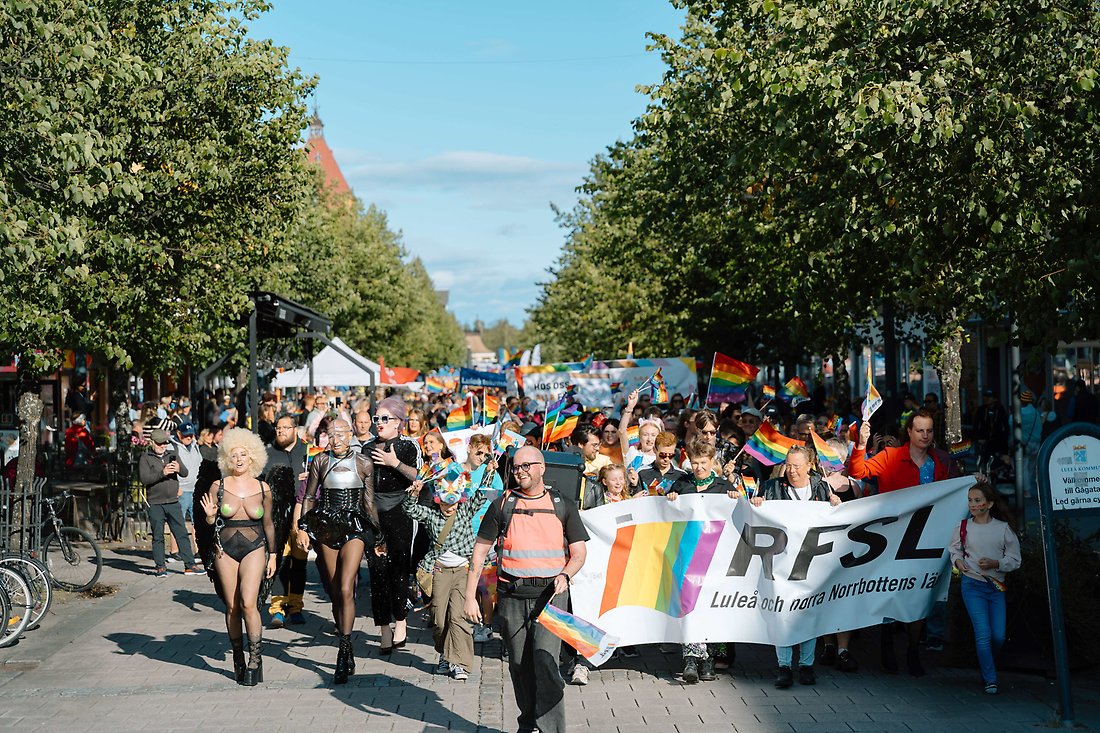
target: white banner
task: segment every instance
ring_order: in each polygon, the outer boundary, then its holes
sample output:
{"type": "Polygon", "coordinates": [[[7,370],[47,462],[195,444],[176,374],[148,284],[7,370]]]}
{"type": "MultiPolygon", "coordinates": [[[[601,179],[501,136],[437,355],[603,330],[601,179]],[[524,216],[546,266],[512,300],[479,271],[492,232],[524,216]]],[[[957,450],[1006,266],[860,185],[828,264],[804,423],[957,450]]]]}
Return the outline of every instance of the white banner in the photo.
{"type": "Polygon", "coordinates": [[[681,496],[674,502],[662,497],[640,497],[581,513],[590,535],[586,563],[571,585],[574,614],[619,637],[621,644],[740,641],[788,646],[829,633],[880,624],[885,618],[914,622],[927,616],[935,599],[942,596],[950,577],[946,547],[954,528],[967,513],[967,491],[975,479],[965,477],[865,498],[832,507],[824,502],[770,501],[757,508],[747,501],[717,496],[681,496]]]}
{"type": "Polygon", "coordinates": [[[544,402],[558,398],[572,383],[578,387],[578,399],[584,407],[621,407],[633,389],[648,379],[659,366],[670,397],[678,392],[685,400],[697,387],[696,363],[693,357],[671,357],[640,360],[616,360],[596,363],[587,373],[577,369],[570,371],[557,371],[562,365],[551,365],[520,367],[516,369],[522,380],[525,395],[544,402]],[[616,392],[612,395],[612,384],[617,384],[616,392]]]}

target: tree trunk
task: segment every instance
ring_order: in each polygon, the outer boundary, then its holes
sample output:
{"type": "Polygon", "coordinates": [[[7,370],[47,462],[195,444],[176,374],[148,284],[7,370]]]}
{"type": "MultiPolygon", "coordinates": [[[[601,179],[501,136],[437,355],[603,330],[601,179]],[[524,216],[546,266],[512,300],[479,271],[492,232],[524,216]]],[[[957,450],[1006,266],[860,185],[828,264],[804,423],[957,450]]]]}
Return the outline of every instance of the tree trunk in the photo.
{"type": "Polygon", "coordinates": [[[943,396],[946,424],[946,438],[949,446],[962,440],[960,390],[961,372],[962,368],[961,353],[963,333],[961,328],[956,328],[953,333],[940,344],[939,357],[935,365],[940,379],[943,396]]]}
{"type": "MultiPolygon", "coordinates": [[[[833,367],[833,390],[836,408],[839,414],[841,406],[850,403],[851,396],[850,391],[850,381],[846,363],[847,355],[844,351],[839,351],[832,357],[833,367]]],[[[841,415],[846,419],[847,415],[841,415]]]]}
{"type": "Polygon", "coordinates": [[[883,347],[885,372],[884,387],[880,391],[885,398],[900,398],[899,390],[900,382],[900,373],[898,361],[898,346],[896,333],[894,310],[892,304],[886,303],[881,308],[883,332],[883,347]]]}
{"type": "MultiPolygon", "coordinates": [[[[21,359],[19,373],[19,394],[16,411],[19,421],[20,441],[15,483],[16,495],[29,496],[33,493],[36,462],[38,456],[40,427],[43,410],[43,404],[36,375],[27,372],[21,365],[30,360],[21,359]]],[[[32,503],[39,501],[37,496],[29,501],[23,501],[18,503],[13,521],[20,526],[26,527],[32,503]]],[[[59,440],[63,446],[63,436],[58,435],[59,440]]],[[[28,537],[24,536],[24,544],[28,537]]]]}

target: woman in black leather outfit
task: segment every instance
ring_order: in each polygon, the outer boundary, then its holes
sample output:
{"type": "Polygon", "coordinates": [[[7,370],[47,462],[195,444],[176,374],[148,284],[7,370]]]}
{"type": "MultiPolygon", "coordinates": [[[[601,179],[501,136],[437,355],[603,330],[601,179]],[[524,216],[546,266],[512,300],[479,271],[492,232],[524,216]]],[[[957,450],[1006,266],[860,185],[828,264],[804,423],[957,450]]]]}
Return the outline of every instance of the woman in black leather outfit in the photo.
{"type": "Polygon", "coordinates": [[[383,555],[385,550],[379,530],[374,495],[374,469],[370,460],[351,450],[352,426],[344,419],[335,419],[330,426],[328,450],[314,458],[310,467],[299,528],[306,532],[323,561],[317,565],[325,577],[333,602],[333,615],[339,636],[339,649],[333,680],[334,684],[344,684],[355,670],[352,636],[355,617],[355,585],[358,571],[367,546],[372,547],[375,556],[383,555]]]}
{"type": "Polygon", "coordinates": [[[370,567],[372,610],[380,635],[380,654],[388,655],[396,648],[403,648],[407,640],[406,618],[408,613],[410,558],[414,521],[401,509],[401,503],[422,462],[421,452],[416,440],[401,435],[406,409],[403,401],[390,397],[379,403],[374,419],[377,438],[363,447],[364,454],[369,455],[374,463],[375,493],[380,527],[385,539],[388,554],[371,558],[370,567]]]}

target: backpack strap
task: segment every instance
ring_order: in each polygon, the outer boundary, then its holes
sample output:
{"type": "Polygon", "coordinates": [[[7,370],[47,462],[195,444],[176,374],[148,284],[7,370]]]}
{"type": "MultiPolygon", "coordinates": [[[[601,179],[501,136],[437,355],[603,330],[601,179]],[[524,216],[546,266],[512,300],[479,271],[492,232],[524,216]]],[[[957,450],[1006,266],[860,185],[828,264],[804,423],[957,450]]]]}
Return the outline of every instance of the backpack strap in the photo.
{"type": "Polygon", "coordinates": [[[960,527],[960,543],[964,558],[967,558],[966,544],[968,520],[964,518],[961,522],[960,527]]]}
{"type": "MultiPolygon", "coordinates": [[[[518,498],[515,492],[508,490],[503,497],[501,508],[501,516],[497,538],[498,542],[505,537],[515,512],[518,498]]],[[[553,512],[564,528],[567,515],[567,508],[559,493],[552,489],[547,489],[552,502],[553,512]]]]}

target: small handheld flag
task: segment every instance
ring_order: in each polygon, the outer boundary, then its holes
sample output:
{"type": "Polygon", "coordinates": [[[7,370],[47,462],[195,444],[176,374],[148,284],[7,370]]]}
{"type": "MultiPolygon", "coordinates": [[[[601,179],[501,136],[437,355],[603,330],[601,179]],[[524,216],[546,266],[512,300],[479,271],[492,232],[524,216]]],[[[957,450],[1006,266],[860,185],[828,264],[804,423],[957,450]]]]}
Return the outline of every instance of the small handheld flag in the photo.
{"type": "Polygon", "coordinates": [[[494,395],[487,394],[484,396],[483,409],[484,423],[489,424],[496,420],[499,415],[501,403],[500,398],[494,395]]]}
{"type": "Polygon", "coordinates": [[[880,408],[883,402],[880,394],[873,384],[873,369],[874,355],[873,351],[868,361],[867,372],[868,391],[863,404],[862,415],[863,421],[868,421],[873,414],[880,408]]]}
{"type": "Polygon", "coordinates": [[[788,438],[777,431],[770,423],[766,421],[760,424],[760,428],[745,442],[744,451],[761,461],[765,465],[774,465],[784,462],[790,447],[806,445],[803,441],[788,438]]]}
{"type": "Polygon", "coordinates": [[[840,471],[844,469],[844,464],[838,452],[816,433],[816,431],[811,430],[811,437],[820,463],[833,471],[840,471]]]}
{"type": "Polygon", "coordinates": [[[594,665],[598,666],[607,661],[618,646],[618,639],[592,624],[551,604],[547,604],[537,618],[538,623],[550,632],[572,647],[581,655],[594,665]]]}
{"type": "Polygon", "coordinates": [[[628,450],[631,448],[637,448],[640,443],[640,426],[636,424],[627,428],[626,432],[627,446],[628,450]]]}
{"type": "Polygon", "coordinates": [[[953,458],[957,458],[962,457],[970,453],[972,449],[972,441],[968,440],[963,440],[959,442],[951,444],[949,452],[953,458]]]}
{"type": "Polygon", "coordinates": [[[781,391],[784,399],[789,401],[809,399],[809,394],[807,386],[799,377],[795,376],[786,383],[781,391]]]}
{"type": "Polygon", "coordinates": [[[753,476],[747,475],[742,475],[742,485],[747,494],[750,498],[755,495],[758,487],[757,481],[753,476]]]}
{"type": "Polygon", "coordinates": [[[840,436],[843,424],[843,417],[837,415],[834,420],[829,423],[829,428],[835,435],[840,436]]]}
{"type": "Polygon", "coordinates": [[[753,366],[716,352],[713,361],[711,377],[706,400],[707,404],[715,404],[725,401],[737,403],[746,400],[746,390],[749,383],[753,382],[759,372],[759,368],[753,366]]]}
{"type": "Polygon", "coordinates": [[[762,388],[762,395],[765,400],[770,401],[774,400],[776,397],[776,390],[774,386],[768,384],[764,384],[762,388]]]}
{"type": "Polygon", "coordinates": [[[474,418],[473,398],[470,395],[461,406],[451,411],[448,415],[446,423],[448,431],[465,429],[473,426],[474,418]]]}

